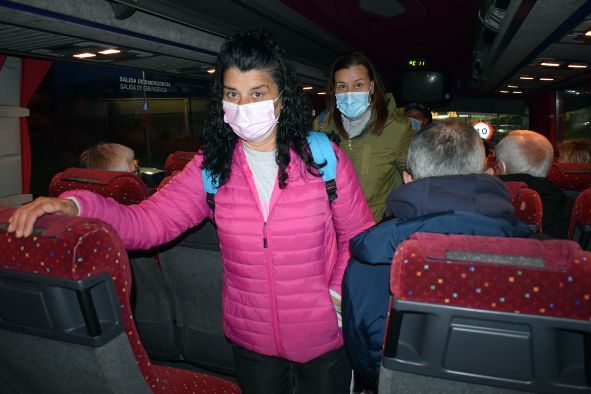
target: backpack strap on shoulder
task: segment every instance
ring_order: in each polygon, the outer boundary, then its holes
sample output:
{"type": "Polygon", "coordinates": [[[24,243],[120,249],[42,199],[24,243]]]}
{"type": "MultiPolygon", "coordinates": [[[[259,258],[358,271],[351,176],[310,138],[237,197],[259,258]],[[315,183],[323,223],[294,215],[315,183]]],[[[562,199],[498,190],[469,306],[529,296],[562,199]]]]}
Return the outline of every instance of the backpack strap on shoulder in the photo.
{"type": "Polygon", "coordinates": [[[214,197],[217,192],[218,188],[218,182],[216,178],[215,180],[208,169],[202,168],[202,174],[204,190],[206,194],[206,200],[208,205],[212,211],[215,211],[215,202],[214,197]]]}
{"type": "Polygon", "coordinates": [[[336,182],[335,182],[337,162],[336,154],[328,137],[325,133],[312,131],[308,135],[307,140],[315,163],[320,165],[326,162],[326,165],[319,170],[325,183],[329,201],[333,201],[338,197],[337,192],[336,182]]]}

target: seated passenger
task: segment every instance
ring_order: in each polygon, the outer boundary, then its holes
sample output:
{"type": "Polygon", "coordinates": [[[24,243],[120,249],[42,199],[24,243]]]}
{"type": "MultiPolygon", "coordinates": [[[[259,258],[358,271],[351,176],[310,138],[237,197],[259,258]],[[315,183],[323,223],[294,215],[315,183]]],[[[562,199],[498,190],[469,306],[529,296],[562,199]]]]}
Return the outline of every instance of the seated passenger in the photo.
{"type": "Polygon", "coordinates": [[[526,183],[528,187],[538,192],[541,198],[543,211],[542,224],[543,233],[550,235],[551,237],[565,239],[567,235],[573,201],[566,196],[560,189],[548,181],[546,177],[554,157],[553,147],[546,137],[533,131],[525,130],[515,130],[508,134],[497,146],[495,151],[497,160],[498,172],[502,181],[518,181],[526,183]]]}
{"type": "Polygon", "coordinates": [[[412,130],[417,133],[425,129],[432,121],[432,114],[430,108],[423,104],[419,103],[410,103],[405,109],[405,115],[410,121],[412,130]]]}
{"type": "Polygon", "coordinates": [[[165,175],[164,171],[149,168],[150,171],[142,172],[140,167],[136,163],[134,151],[130,148],[121,144],[111,143],[99,143],[83,151],[80,157],[80,167],[84,168],[117,171],[132,172],[139,176],[152,193],[156,187],[160,184],[165,175]]]}
{"type": "Polygon", "coordinates": [[[80,156],[80,167],[84,168],[105,170],[134,172],[140,174],[139,169],[136,165],[134,160],[135,154],[131,148],[120,144],[112,143],[99,143],[85,150],[80,156]]]}
{"type": "Polygon", "coordinates": [[[391,193],[387,199],[386,214],[398,218],[384,221],[353,238],[350,245],[352,256],[346,270],[342,285],[343,327],[346,350],[355,371],[377,387],[389,300],[389,276],[391,260],[397,246],[415,232],[425,232],[514,237],[529,237],[529,228],[515,217],[513,207],[504,184],[496,177],[483,173],[485,166],[485,155],[482,141],[475,129],[456,120],[446,120],[434,123],[416,136],[411,143],[404,173],[405,184],[391,193]]]}
{"type": "Polygon", "coordinates": [[[591,163],[591,141],[584,139],[573,139],[562,142],[559,146],[559,154],[558,161],[568,163],[591,163]]]}

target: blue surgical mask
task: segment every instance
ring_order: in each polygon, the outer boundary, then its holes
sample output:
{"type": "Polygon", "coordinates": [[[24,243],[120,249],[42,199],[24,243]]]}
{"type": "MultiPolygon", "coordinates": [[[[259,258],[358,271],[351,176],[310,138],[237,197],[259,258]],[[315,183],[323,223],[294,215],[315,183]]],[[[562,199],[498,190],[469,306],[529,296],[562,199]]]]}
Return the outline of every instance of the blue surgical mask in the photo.
{"type": "Polygon", "coordinates": [[[409,119],[411,123],[411,127],[414,132],[418,132],[420,131],[422,126],[422,122],[420,120],[413,118],[409,118],[409,119]]]}
{"type": "Polygon", "coordinates": [[[353,119],[358,117],[368,108],[370,104],[369,99],[369,90],[364,92],[351,92],[336,94],[336,105],[340,112],[349,119],[353,119]]]}

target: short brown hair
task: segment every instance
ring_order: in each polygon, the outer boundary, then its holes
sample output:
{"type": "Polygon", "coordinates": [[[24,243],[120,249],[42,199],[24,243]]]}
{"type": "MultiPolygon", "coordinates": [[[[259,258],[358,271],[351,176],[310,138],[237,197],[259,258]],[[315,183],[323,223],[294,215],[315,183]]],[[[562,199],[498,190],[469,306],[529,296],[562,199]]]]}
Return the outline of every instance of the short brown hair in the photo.
{"type": "Polygon", "coordinates": [[[80,156],[80,167],[86,168],[119,171],[129,171],[129,164],[134,158],[134,151],[130,148],[121,144],[111,143],[99,143],[85,150],[80,156]]]}
{"type": "Polygon", "coordinates": [[[562,162],[579,163],[591,163],[591,141],[583,139],[573,139],[562,142],[559,146],[559,156],[558,161],[562,162]]]}

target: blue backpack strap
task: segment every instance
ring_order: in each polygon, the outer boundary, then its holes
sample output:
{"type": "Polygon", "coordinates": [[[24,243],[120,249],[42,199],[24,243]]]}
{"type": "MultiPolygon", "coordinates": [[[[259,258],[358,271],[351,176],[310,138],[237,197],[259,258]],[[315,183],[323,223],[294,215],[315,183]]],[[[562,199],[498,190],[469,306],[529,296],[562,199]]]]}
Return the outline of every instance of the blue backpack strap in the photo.
{"type": "Polygon", "coordinates": [[[215,204],[214,197],[217,192],[218,188],[218,183],[217,179],[214,179],[210,171],[202,167],[202,175],[204,190],[206,194],[206,199],[209,207],[215,212],[215,204]]]}
{"type": "Polygon", "coordinates": [[[335,179],[336,175],[337,159],[332,145],[326,133],[311,131],[308,135],[307,139],[315,164],[322,164],[326,161],[326,165],[319,170],[326,185],[327,193],[331,202],[337,198],[336,185],[335,179]]]}

